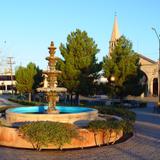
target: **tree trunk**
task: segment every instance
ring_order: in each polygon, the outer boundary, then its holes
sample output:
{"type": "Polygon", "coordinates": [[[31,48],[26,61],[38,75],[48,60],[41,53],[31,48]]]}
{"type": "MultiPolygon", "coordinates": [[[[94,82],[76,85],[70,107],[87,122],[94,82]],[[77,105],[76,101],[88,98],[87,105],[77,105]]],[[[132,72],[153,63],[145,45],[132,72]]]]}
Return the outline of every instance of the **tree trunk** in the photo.
{"type": "Polygon", "coordinates": [[[71,102],[71,105],[73,105],[73,94],[71,92],[71,100],[70,98],[71,102]]]}
{"type": "Polygon", "coordinates": [[[29,93],[29,99],[28,99],[30,103],[31,101],[31,93],[29,93]]]}
{"type": "Polygon", "coordinates": [[[67,96],[65,92],[64,97],[64,104],[67,104],[67,96]]]}
{"type": "Polygon", "coordinates": [[[76,105],[77,105],[81,104],[79,102],[79,93],[76,93],[76,105]]]}

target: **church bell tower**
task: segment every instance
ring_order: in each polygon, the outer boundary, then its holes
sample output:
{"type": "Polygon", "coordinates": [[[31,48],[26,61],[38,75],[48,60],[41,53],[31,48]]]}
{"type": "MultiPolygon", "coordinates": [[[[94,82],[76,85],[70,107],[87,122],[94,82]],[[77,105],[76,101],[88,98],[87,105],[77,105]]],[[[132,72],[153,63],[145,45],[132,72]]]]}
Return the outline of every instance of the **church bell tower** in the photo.
{"type": "Polygon", "coordinates": [[[112,33],[111,38],[109,42],[109,58],[111,55],[111,53],[115,46],[117,41],[120,37],[118,26],[118,23],[117,16],[115,13],[114,22],[112,33]]]}

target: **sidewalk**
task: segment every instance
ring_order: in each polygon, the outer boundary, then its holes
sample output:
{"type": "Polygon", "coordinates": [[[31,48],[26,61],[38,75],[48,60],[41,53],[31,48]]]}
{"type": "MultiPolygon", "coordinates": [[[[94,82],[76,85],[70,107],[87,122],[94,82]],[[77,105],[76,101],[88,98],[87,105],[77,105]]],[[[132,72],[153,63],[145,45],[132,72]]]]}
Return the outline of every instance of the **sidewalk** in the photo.
{"type": "Polygon", "coordinates": [[[16,106],[14,107],[19,106],[21,106],[19,104],[9,101],[6,99],[0,97],[0,107],[11,106],[16,106]]]}
{"type": "Polygon", "coordinates": [[[147,97],[140,97],[128,96],[127,99],[134,100],[144,101],[148,102],[152,102],[157,103],[158,101],[158,97],[149,96],[147,97]]]}

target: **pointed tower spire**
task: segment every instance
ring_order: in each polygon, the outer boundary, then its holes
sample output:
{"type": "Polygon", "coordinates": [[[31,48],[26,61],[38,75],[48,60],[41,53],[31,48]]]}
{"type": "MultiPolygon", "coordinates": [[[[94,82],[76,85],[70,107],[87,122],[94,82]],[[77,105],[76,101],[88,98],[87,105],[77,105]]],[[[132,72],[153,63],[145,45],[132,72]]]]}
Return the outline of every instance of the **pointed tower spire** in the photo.
{"type": "Polygon", "coordinates": [[[109,41],[115,41],[120,37],[118,27],[118,23],[117,16],[116,13],[114,19],[113,32],[112,30],[111,40],[109,41]]]}
{"type": "Polygon", "coordinates": [[[109,42],[109,57],[111,52],[114,48],[117,40],[118,40],[120,36],[118,26],[118,22],[116,12],[114,18],[114,23],[112,33],[111,38],[109,42]]]}

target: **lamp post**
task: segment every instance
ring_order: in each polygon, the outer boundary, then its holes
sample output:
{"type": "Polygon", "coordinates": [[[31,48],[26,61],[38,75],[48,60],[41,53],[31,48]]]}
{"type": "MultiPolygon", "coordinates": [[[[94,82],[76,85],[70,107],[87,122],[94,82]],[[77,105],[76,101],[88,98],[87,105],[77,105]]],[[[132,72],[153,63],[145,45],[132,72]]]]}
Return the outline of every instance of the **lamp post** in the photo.
{"type": "Polygon", "coordinates": [[[114,98],[115,96],[115,76],[113,75],[111,75],[109,79],[111,87],[110,90],[111,88],[111,97],[114,98]]]}
{"type": "Polygon", "coordinates": [[[1,83],[2,89],[2,96],[5,90],[5,87],[4,82],[1,83]]]}
{"type": "Polygon", "coordinates": [[[158,106],[160,106],[160,35],[158,34],[156,29],[152,27],[152,29],[155,33],[158,39],[159,44],[158,42],[159,46],[159,53],[158,66],[158,106]]]}
{"type": "Polygon", "coordinates": [[[115,81],[115,77],[113,76],[112,77],[111,75],[110,80],[112,83],[115,81]]]}

